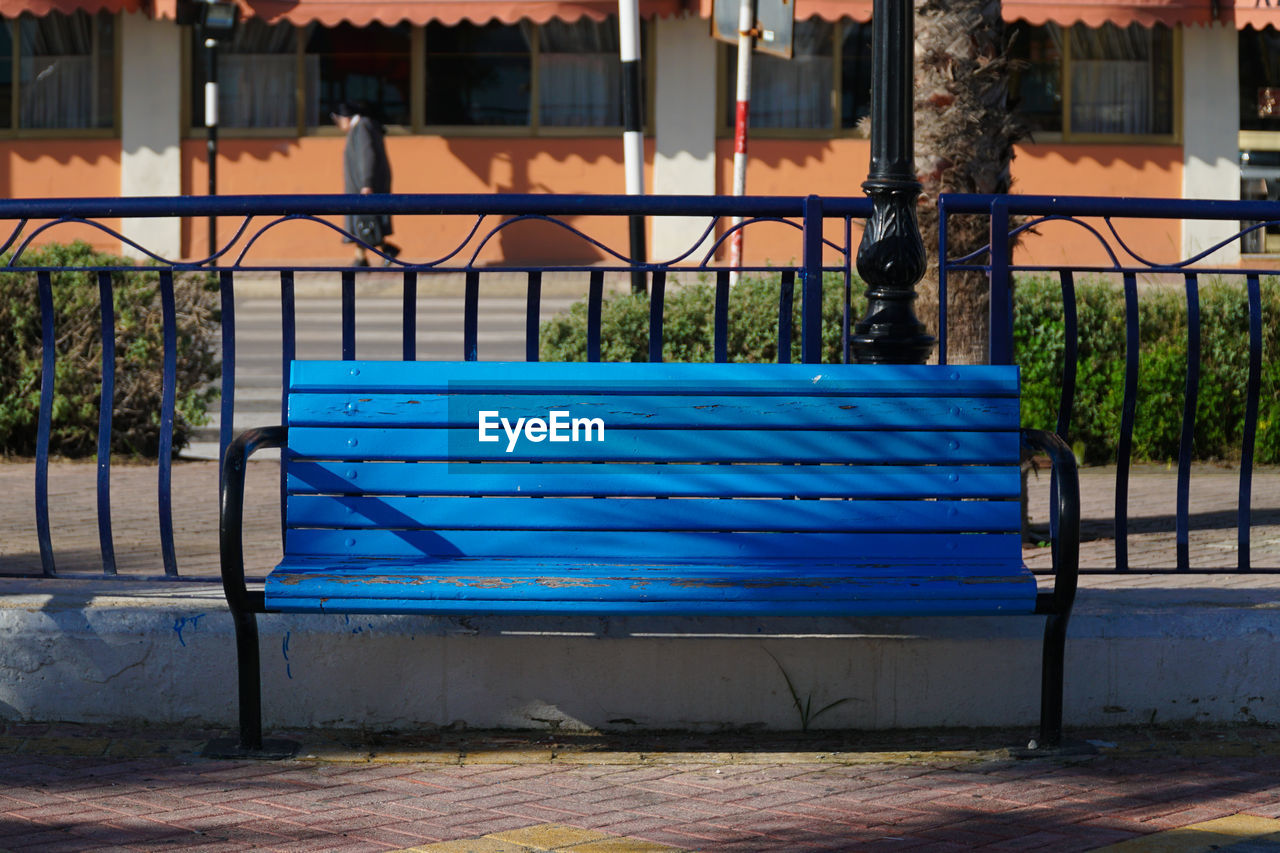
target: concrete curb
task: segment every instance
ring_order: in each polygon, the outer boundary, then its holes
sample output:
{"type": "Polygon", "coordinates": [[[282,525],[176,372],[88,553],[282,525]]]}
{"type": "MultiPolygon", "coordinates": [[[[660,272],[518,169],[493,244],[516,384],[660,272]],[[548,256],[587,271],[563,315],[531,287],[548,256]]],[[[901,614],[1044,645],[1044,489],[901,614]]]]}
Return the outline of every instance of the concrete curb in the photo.
{"type": "MultiPolygon", "coordinates": [[[[814,725],[867,730],[945,726],[1032,726],[1037,716],[1041,617],[821,620],[797,635],[795,622],[652,618],[644,620],[300,616],[261,618],[266,723],[270,727],[376,728],[407,729],[452,725],[557,731],[751,728],[782,731],[800,729],[798,713],[779,667],[815,709],[845,697],[814,725]]],[[[232,725],[236,714],[233,634],[219,585],[205,583],[162,584],[16,579],[0,581],[0,719],[232,725]]],[[[1076,726],[1162,722],[1280,723],[1280,644],[1276,644],[1280,589],[1083,589],[1068,639],[1066,720],[1076,726]]]]}

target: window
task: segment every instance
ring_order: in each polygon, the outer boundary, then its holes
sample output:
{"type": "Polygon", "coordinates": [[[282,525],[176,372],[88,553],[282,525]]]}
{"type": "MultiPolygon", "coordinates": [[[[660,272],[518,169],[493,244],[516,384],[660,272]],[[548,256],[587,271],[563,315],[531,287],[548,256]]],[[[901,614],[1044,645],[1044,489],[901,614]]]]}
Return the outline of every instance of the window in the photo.
{"type": "MultiPolygon", "coordinates": [[[[297,32],[290,23],[268,25],[255,17],[242,21],[229,41],[220,44],[217,51],[218,103],[218,123],[223,128],[296,128],[298,105],[297,91],[298,79],[297,32]]],[[[193,32],[193,124],[198,127],[204,126],[204,102],[203,89],[206,78],[206,49],[197,26],[193,32]]],[[[316,75],[314,64],[306,66],[308,79],[316,75]]]]}
{"type": "MultiPolygon", "coordinates": [[[[242,21],[231,39],[218,47],[219,123],[224,128],[304,131],[308,127],[326,126],[334,106],[342,101],[363,102],[382,123],[420,130],[426,127],[525,128],[618,128],[622,126],[622,79],[617,20],[507,24],[502,23],[412,26],[408,24],[328,27],[313,23],[299,29],[286,22],[271,25],[252,17],[242,21]]],[[[198,28],[192,28],[192,127],[203,127],[206,50],[198,28]]]]}
{"type": "MultiPolygon", "coordinates": [[[[333,28],[312,24],[301,30],[286,22],[270,25],[251,17],[238,26],[231,40],[218,47],[219,125],[230,128],[298,128],[300,105],[304,125],[311,127],[327,125],[333,108],[342,101],[360,102],[373,109],[373,115],[388,124],[410,124],[411,34],[410,25],[356,27],[345,23],[333,28]]],[[[193,29],[193,126],[204,126],[203,86],[206,78],[205,47],[197,27],[193,29]]]]}
{"type": "Polygon", "coordinates": [[[600,23],[584,18],[573,24],[553,20],[539,27],[538,76],[539,121],[543,126],[598,127],[617,127],[623,125],[622,104],[622,69],[616,20],[600,23]]]}
{"type": "Polygon", "coordinates": [[[0,33],[0,127],[14,129],[106,129],[114,126],[114,102],[115,39],[114,20],[108,13],[90,14],[78,11],[71,14],[52,13],[40,18],[27,15],[5,22],[0,33]]]}
{"type": "Polygon", "coordinates": [[[427,74],[426,97],[426,124],[431,125],[528,125],[530,118],[530,100],[532,89],[532,70],[528,26],[507,25],[494,22],[479,26],[464,22],[452,27],[432,22],[426,29],[427,74]]]}
{"type": "Polygon", "coordinates": [[[1239,32],[1239,73],[1240,129],[1251,131],[1280,131],[1280,33],[1269,27],[1262,30],[1247,28],[1239,32]]]}
{"type": "Polygon", "coordinates": [[[1039,27],[1015,24],[1012,54],[1023,66],[1015,70],[1010,88],[1010,103],[1034,131],[1061,132],[1065,138],[1084,136],[1171,136],[1174,132],[1174,32],[1164,26],[1144,27],[1135,24],[1124,28],[1109,24],[1095,29],[1078,24],[1065,31],[1054,23],[1039,27]]]}
{"type": "MultiPolygon", "coordinates": [[[[812,19],[795,22],[792,59],[757,52],[752,58],[749,124],[752,129],[801,130],[828,132],[855,127],[870,112],[870,26],[848,21],[836,23],[812,19]]],[[[736,88],[737,48],[729,46],[726,50],[725,80],[726,88],[724,119],[726,126],[732,127],[737,97],[736,88]]]]}
{"type": "Polygon", "coordinates": [[[325,124],[336,105],[344,101],[368,105],[371,115],[386,124],[410,125],[411,27],[406,24],[391,27],[375,24],[365,27],[356,27],[345,23],[330,29],[313,24],[308,27],[305,50],[307,66],[316,66],[314,82],[319,87],[308,89],[306,123],[310,126],[325,124]]]}
{"type": "Polygon", "coordinates": [[[585,18],[573,23],[555,20],[542,25],[489,23],[484,25],[462,23],[453,27],[430,23],[426,29],[425,121],[428,126],[551,127],[620,127],[623,122],[621,99],[622,84],[617,19],[611,18],[598,22],[585,18]]]}

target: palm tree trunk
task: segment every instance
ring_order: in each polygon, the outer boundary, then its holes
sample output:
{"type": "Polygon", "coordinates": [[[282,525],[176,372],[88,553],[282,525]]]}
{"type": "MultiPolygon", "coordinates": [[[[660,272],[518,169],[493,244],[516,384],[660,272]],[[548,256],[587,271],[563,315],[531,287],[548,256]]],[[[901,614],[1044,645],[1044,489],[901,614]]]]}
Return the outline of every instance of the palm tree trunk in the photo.
{"type": "MultiPolygon", "coordinates": [[[[918,211],[921,231],[931,263],[921,285],[918,315],[932,333],[937,334],[937,196],[943,192],[1004,193],[1011,189],[1010,169],[1014,143],[1025,134],[1008,109],[1009,61],[1000,0],[916,0],[915,91],[915,158],[923,190],[918,211]]],[[[948,275],[948,361],[955,363],[986,363],[989,342],[989,284],[985,274],[964,273],[948,275]]],[[[989,243],[989,234],[985,217],[948,217],[949,256],[965,255],[989,243]]]]}

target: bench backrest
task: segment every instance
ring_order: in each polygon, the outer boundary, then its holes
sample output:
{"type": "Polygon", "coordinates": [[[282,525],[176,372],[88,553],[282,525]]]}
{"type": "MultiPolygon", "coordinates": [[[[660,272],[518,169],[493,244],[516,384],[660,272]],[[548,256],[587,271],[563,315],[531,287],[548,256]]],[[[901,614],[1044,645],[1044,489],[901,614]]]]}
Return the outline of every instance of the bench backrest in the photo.
{"type": "Polygon", "coordinates": [[[1020,560],[1019,399],[1016,366],[926,366],[298,361],[292,367],[288,393],[286,551],[292,555],[417,556],[590,556],[656,560],[928,559],[1020,560]]]}

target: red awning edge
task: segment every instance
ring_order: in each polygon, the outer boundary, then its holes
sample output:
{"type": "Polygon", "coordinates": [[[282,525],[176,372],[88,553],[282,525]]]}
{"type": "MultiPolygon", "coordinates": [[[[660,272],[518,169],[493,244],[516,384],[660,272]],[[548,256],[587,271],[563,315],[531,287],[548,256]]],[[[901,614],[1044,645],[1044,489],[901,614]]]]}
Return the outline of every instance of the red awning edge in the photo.
{"type": "Polygon", "coordinates": [[[13,18],[25,13],[38,17],[54,13],[69,14],[79,10],[89,13],[105,12],[112,13],[139,11],[143,5],[142,0],[0,0],[0,17],[13,18]]]}
{"type": "MultiPolygon", "coordinates": [[[[465,21],[480,24],[495,20],[509,24],[525,20],[541,24],[553,19],[575,21],[585,17],[598,21],[617,13],[617,0],[377,0],[237,0],[246,16],[258,17],[270,23],[285,20],[297,24],[317,22],[331,26],[345,22],[353,25],[438,22],[449,25],[465,21]]],[[[1105,23],[1178,26],[1207,25],[1220,21],[1240,27],[1280,27],[1280,0],[1223,0],[1217,9],[1210,0],[1006,0],[1001,5],[1004,19],[1038,25],[1052,22],[1065,26],[1081,23],[1094,28],[1105,23]]],[[[56,12],[135,12],[145,9],[156,19],[173,19],[176,0],[0,0],[0,15],[13,18],[24,12],[38,16],[56,12]]],[[[847,18],[863,22],[870,21],[873,0],[795,0],[796,19],[804,20],[815,17],[831,21],[847,18]]],[[[672,17],[688,12],[709,19],[713,0],[639,0],[643,17],[672,17]]]]}

